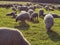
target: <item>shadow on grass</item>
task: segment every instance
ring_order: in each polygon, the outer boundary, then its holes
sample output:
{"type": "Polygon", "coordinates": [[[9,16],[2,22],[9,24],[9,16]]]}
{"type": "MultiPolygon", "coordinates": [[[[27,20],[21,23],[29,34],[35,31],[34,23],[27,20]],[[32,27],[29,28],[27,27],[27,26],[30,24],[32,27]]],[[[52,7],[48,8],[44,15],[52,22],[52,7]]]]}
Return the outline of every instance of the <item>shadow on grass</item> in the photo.
{"type": "Polygon", "coordinates": [[[33,21],[31,22],[35,24],[39,23],[39,20],[35,20],[37,21],[33,21]]]}
{"type": "Polygon", "coordinates": [[[48,31],[47,33],[50,39],[55,42],[60,41],[60,35],[54,31],[50,30],[52,31],[48,31]]]}
{"type": "Polygon", "coordinates": [[[22,22],[17,26],[14,27],[20,30],[28,30],[30,26],[26,23],[22,23],[22,22]]]}

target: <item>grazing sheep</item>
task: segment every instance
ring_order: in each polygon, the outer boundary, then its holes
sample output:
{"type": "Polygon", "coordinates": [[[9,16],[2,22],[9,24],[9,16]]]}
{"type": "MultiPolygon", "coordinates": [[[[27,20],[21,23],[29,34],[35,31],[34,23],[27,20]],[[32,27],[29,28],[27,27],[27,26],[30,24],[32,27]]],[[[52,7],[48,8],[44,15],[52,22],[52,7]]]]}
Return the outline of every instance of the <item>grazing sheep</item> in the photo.
{"type": "Polygon", "coordinates": [[[30,14],[28,12],[22,11],[19,16],[16,17],[16,23],[18,21],[25,22],[25,20],[31,21],[30,20],[30,14]]]}
{"type": "Polygon", "coordinates": [[[23,32],[21,32],[17,29],[8,28],[4,27],[0,27],[0,45],[31,45],[24,37],[22,33],[23,32]]]}
{"type": "Polygon", "coordinates": [[[12,6],[12,4],[0,4],[0,7],[7,8],[13,7],[12,6]]]}
{"type": "Polygon", "coordinates": [[[53,14],[51,15],[55,18],[60,18],[60,16],[57,14],[53,14]]]}
{"type": "Polygon", "coordinates": [[[39,10],[39,15],[40,17],[44,16],[44,10],[40,9],[42,10],[39,10]]]}
{"type": "Polygon", "coordinates": [[[35,12],[31,14],[31,21],[33,21],[34,23],[34,21],[38,20],[38,13],[35,12]],[[37,20],[35,20],[35,19],[36,19],[37,20]]]}
{"type": "Polygon", "coordinates": [[[53,11],[55,10],[51,7],[49,7],[50,12],[51,11],[53,11]]]}
{"type": "Polygon", "coordinates": [[[6,16],[12,16],[12,15],[17,13],[15,10],[14,12],[8,13],[7,12],[6,16]]]}
{"type": "Polygon", "coordinates": [[[28,7],[26,6],[18,6],[18,10],[23,11],[28,11],[28,7]]]}
{"type": "Polygon", "coordinates": [[[48,14],[44,17],[44,21],[46,26],[46,28],[49,32],[54,23],[54,19],[52,15],[53,14],[48,14]]]}
{"type": "Polygon", "coordinates": [[[28,11],[30,14],[31,15],[34,11],[35,10],[29,9],[28,11]]]}

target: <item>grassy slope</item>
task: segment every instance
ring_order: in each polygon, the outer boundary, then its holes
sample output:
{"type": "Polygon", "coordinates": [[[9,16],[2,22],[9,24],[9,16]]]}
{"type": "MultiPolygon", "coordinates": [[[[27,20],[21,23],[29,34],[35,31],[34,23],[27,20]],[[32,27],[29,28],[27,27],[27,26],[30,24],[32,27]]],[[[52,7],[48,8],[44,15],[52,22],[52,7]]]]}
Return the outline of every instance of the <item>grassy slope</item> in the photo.
{"type": "MultiPolygon", "coordinates": [[[[60,45],[60,18],[53,19],[56,20],[53,22],[55,22],[53,27],[52,28],[53,32],[49,33],[47,33],[44,23],[43,19],[39,18],[39,23],[35,24],[30,22],[26,22],[28,23],[26,24],[28,27],[21,27],[17,28],[21,31],[22,31],[22,32],[28,41],[33,45],[60,45]],[[27,25],[27,24],[28,24],[29,25],[27,25]]],[[[20,22],[15,22],[15,19],[11,18],[13,17],[6,16],[7,11],[8,12],[12,12],[12,10],[10,9],[0,8],[0,27],[8,27],[15,28],[15,26],[19,26],[19,23],[20,22]]],[[[60,11],[54,10],[56,11],[52,11],[55,13],[60,14],[60,11]]],[[[38,10],[40,9],[36,9],[36,12],[40,11],[38,10]]],[[[48,13],[46,10],[45,13],[48,13]]],[[[20,24],[22,26],[21,23],[20,24]]]]}

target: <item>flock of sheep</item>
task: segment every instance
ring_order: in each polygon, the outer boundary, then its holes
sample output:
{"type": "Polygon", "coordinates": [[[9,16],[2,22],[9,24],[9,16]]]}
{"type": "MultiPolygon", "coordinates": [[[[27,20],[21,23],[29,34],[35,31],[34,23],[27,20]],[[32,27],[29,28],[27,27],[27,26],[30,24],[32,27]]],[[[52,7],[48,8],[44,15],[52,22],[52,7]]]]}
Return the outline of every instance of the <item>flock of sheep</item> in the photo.
{"type": "MultiPolygon", "coordinates": [[[[47,14],[44,14],[44,10],[42,8],[44,7],[48,12],[48,10],[53,11],[55,10],[53,9],[60,9],[60,7],[56,8],[55,7],[51,5],[45,5],[47,4],[43,5],[45,4],[39,4],[35,5],[34,3],[33,5],[30,3],[28,3],[24,5],[20,4],[6,5],[0,5],[0,7],[6,7],[7,8],[12,7],[13,12],[9,13],[7,13],[7,16],[11,16],[16,19],[16,22],[21,21],[23,23],[25,23],[26,20],[32,22],[38,21],[38,17],[44,17],[44,22],[46,26],[46,28],[49,32],[50,31],[52,26],[53,26],[54,22],[54,18],[59,17],[60,19],[60,16],[56,15],[58,14],[49,14],[51,13],[47,14]],[[35,9],[38,8],[40,9],[41,7],[41,10],[39,10],[39,13],[35,12],[35,9]],[[20,12],[20,14],[17,14],[17,10],[21,11],[20,12]]],[[[0,42],[1,40],[0,45],[31,45],[24,37],[21,32],[16,29],[4,28],[5,27],[1,28],[0,29],[0,42]]]]}

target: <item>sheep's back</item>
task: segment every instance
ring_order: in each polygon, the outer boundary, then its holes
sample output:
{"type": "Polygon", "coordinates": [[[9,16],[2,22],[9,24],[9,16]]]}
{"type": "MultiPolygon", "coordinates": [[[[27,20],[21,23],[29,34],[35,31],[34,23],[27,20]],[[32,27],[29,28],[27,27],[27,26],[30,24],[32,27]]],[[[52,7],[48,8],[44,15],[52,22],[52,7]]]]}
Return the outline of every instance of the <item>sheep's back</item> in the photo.
{"type": "Polygon", "coordinates": [[[29,45],[27,41],[26,43],[26,41],[22,34],[19,30],[15,29],[5,28],[0,28],[0,45],[29,45]]]}
{"type": "Polygon", "coordinates": [[[54,19],[52,15],[46,15],[44,18],[45,23],[47,28],[51,27],[53,25],[54,21],[54,19]]]}

